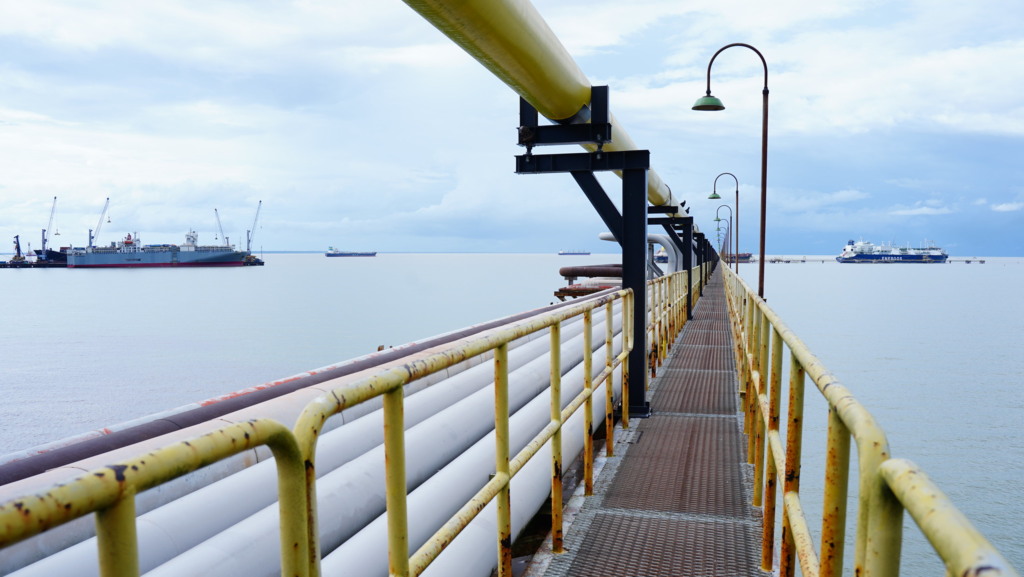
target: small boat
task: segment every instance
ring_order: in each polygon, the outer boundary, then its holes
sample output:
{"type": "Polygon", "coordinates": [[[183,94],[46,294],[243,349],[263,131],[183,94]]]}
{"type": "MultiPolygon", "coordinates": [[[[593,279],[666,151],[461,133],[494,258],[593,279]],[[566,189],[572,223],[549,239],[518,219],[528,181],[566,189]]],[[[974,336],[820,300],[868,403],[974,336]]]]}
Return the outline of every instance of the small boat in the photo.
{"type": "Polygon", "coordinates": [[[377,254],[375,251],[371,252],[351,251],[342,251],[334,247],[329,247],[325,254],[328,257],[373,257],[377,254]]]}
{"type": "Polygon", "coordinates": [[[573,249],[568,250],[560,250],[558,254],[562,256],[569,255],[590,255],[589,251],[573,249]]]}
{"type": "Polygon", "coordinates": [[[883,264],[898,263],[946,263],[948,258],[947,252],[927,240],[925,246],[915,248],[911,247],[897,247],[887,243],[876,245],[870,242],[850,240],[836,260],[841,263],[879,263],[883,264]]]}

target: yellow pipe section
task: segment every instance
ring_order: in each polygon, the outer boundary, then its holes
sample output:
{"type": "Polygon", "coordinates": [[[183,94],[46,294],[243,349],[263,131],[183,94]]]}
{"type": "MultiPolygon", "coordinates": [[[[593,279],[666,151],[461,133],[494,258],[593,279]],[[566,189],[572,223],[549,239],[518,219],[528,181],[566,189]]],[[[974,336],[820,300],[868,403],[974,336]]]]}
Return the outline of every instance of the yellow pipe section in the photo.
{"type": "MultiPolygon", "coordinates": [[[[591,97],[591,83],[531,3],[527,0],[403,0],[413,9],[505,83],[547,118],[560,123],[584,122],[588,120],[591,97]]],[[[648,199],[653,205],[678,206],[669,188],[653,170],[648,170],[648,199]]],[[[612,142],[605,145],[603,150],[614,151],[637,150],[637,146],[610,113],[609,120],[612,125],[612,142]]]]}

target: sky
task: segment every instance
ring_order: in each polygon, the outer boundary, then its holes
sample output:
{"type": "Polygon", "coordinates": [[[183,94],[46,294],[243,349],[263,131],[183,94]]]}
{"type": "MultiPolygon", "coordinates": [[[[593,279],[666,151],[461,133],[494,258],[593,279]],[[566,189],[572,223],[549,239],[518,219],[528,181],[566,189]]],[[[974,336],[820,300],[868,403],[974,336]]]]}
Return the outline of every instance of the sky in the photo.
{"type": "MultiPolygon", "coordinates": [[[[181,243],[190,228],[207,244],[221,241],[217,218],[230,242],[244,247],[247,230],[254,229],[252,250],[375,250],[385,252],[555,252],[566,248],[612,253],[618,248],[597,238],[606,227],[568,174],[514,175],[519,96],[399,0],[211,1],[5,0],[0,4],[0,252],[9,252],[14,234],[39,249],[42,229],[50,226],[50,246],[85,245],[89,229],[100,228],[96,243],[107,244],[133,232],[145,243],[181,243]],[[106,219],[99,221],[106,198],[111,199],[106,219]]],[[[766,4],[733,0],[535,0],[534,5],[594,85],[609,85],[612,113],[638,147],[650,150],[652,167],[686,205],[699,228],[714,237],[716,212],[725,219],[738,207],[741,251],[758,252],[763,66],[754,52],[739,47],[726,50],[714,60],[711,91],[727,105],[721,112],[692,112],[691,105],[704,93],[708,63],[716,50],[735,41],[753,45],[766,57],[770,92],[766,232],[767,254],[835,255],[851,239],[915,245],[931,240],[955,256],[1024,256],[1024,4],[1017,0],[984,0],[938,4],[930,0],[779,0],[766,4]],[[707,199],[714,187],[723,200],[707,199]]],[[[616,204],[622,185],[613,174],[598,177],[616,204]]]]}

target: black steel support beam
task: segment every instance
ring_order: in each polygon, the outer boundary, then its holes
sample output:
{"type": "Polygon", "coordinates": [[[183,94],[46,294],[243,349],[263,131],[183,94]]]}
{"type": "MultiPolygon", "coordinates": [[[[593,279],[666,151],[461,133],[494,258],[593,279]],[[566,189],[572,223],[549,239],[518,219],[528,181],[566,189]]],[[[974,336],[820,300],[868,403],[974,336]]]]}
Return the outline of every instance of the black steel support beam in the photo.
{"type": "Polygon", "coordinates": [[[622,216],[592,172],[588,171],[575,171],[571,174],[585,194],[607,227],[618,243],[622,245],[622,216]]]}
{"type": "Polygon", "coordinates": [[[694,263],[694,249],[693,224],[692,219],[688,222],[683,224],[683,242],[684,246],[683,253],[683,267],[687,272],[687,291],[686,308],[687,320],[693,320],[692,302],[693,300],[690,293],[692,285],[692,278],[694,263]]]}
{"type": "Polygon", "coordinates": [[[650,405],[646,397],[648,372],[647,361],[647,290],[646,286],[647,240],[647,169],[629,169],[622,172],[623,187],[622,192],[623,223],[622,253],[623,275],[623,288],[632,289],[634,301],[633,326],[633,349],[627,358],[628,368],[629,413],[631,417],[650,417],[650,405]]]}
{"type": "Polygon", "coordinates": [[[520,99],[519,145],[527,147],[526,154],[516,156],[516,174],[530,174],[570,172],[621,246],[623,267],[622,286],[632,291],[634,305],[632,326],[623,329],[632,333],[633,348],[626,361],[628,370],[629,414],[635,417],[650,417],[650,406],[646,397],[648,372],[647,359],[647,234],[648,214],[647,183],[650,155],[648,150],[603,151],[603,144],[611,140],[607,87],[592,87],[591,122],[586,125],[538,126],[538,113],[526,100],[520,99]],[[619,171],[622,178],[621,215],[596,179],[593,171],[619,171]],[[534,146],[572,143],[598,145],[595,152],[540,155],[532,153],[534,146]]]}
{"type": "Polygon", "coordinates": [[[704,233],[694,232],[695,246],[695,250],[697,257],[697,261],[696,265],[700,269],[699,295],[703,296],[704,287],[706,280],[703,264],[707,261],[706,248],[706,242],[704,233]]]}
{"type": "Polygon", "coordinates": [[[516,156],[516,174],[529,174],[559,172],[590,171],[620,171],[636,169],[646,169],[650,164],[650,153],[646,150],[631,150],[627,151],[614,151],[555,154],[528,154],[516,156]]]}

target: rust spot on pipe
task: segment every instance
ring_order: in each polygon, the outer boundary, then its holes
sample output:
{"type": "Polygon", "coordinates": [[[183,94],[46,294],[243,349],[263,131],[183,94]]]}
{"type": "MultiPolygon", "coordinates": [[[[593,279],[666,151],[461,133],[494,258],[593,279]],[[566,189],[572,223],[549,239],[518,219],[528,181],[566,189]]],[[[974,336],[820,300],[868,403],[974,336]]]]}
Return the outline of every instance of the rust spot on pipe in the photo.
{"type": "Polygon", "coordinates": [[[122,465],[110,465],[106,467],[113,471],[115,475],[115,479],[119,482],[125,482],[125,477],[124,473],[128,466],[122,465]]]}

